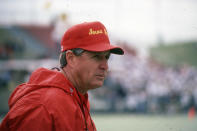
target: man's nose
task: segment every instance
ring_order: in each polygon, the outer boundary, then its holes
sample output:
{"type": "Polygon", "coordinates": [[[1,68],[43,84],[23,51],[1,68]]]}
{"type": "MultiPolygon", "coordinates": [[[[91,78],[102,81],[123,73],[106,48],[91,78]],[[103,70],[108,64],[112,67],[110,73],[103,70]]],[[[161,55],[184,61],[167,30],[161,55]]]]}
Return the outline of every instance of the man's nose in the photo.
{"type": "Polygon", "coordinates": [[[108,60],[106,59],[102,61],[100,65],[100,68],[103,70],[108,70],[108,60]]]}

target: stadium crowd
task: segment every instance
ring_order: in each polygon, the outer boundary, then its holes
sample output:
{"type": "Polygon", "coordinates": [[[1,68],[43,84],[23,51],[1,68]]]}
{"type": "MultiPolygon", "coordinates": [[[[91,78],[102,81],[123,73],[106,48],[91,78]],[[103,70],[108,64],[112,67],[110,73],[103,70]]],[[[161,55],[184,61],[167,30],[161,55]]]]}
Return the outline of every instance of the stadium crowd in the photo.
{"type": "Polygon", "coordinates": [[[150,59],[145,59],[141,58],[137,55],[131,51],[127,51],[124,57],[117,60],[119,58],[111,58],[110,65],[113,71],[110,72],[108,77],[105,83],[106,88],[105,89],[109,88],[108,94],[102,95],[110,97],[110,102],[112,110],[121,111],[127,111],[145,113],[169,113],[186,112],[190,109],[188,108],[195,107],[197,110],[197,69],[193,67],[185,65],[181,66],[171,67],[164,66],[157,63],[150,59]]]}

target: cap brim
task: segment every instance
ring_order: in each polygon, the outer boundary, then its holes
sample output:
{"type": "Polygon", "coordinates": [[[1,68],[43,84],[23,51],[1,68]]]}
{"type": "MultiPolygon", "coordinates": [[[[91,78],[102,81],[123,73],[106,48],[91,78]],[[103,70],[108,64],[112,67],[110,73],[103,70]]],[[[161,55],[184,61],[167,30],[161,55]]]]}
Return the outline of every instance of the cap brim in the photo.
{"type": "Polygon", "coordinates": [[[98,52],[109,51],[114,54],[123,55],[124,53],[123,49],[117,46],[106,44],[102,44],[98,45],[90,45],[86,47],[79,47],[79,48],[89,51],[98,52]]]}

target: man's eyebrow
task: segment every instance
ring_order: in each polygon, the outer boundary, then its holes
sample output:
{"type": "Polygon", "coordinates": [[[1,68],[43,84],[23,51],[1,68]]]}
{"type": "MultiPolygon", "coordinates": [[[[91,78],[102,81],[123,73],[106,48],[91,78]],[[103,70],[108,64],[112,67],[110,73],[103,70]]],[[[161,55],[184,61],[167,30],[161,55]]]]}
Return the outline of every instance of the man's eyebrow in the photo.
{"type": "Polygon", "coordinates": [[[95,52],[95,54],[104,55],[109,55],[111,53],[109,52],[95,52]]]}
{"type": "Polygon", "coordinates": [[[101,55],[101,52],[89,52],[89,54],[94,55],[101,55]]]}
{"type": "Polygon", "coordinates": [[[99,55],[103,55],[107,56],[111,54],[110,52],[89,52],[87,53],[93,56],[97,55],[101,56],[99,55]]]}

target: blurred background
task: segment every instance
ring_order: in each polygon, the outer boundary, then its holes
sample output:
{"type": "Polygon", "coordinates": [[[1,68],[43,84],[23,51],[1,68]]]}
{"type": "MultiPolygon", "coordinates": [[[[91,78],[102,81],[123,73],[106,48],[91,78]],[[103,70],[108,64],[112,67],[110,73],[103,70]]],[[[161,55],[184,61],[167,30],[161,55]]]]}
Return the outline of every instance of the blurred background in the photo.
{"type": "Polygon", "coordinates": [[[63,34],[70,26],[87,21],[101,21],[107,28],[111,43],[122,47],[125,51],[125,56],[118,56],[112,55],[109,61],[109,73],[103,87],[89,92],[91,107],[91,113],[99,131],[114,131],[122,130],[126,131],[133,130],[145,131],[150,130],[154,131],[159,130],[182,131],[186,130],[193,131],[197,130],[197,119],[195,115],[197,108],[197,12],[197,0],[82,0],[55,0],[0,0],[0,118],[0,122],[8,111],[8,102],[9,96],[16,86],[27,81],[32,71],[40,67],[52,68],[59,65],[58,60],[60,49],[60,41],[63,34]]]}

